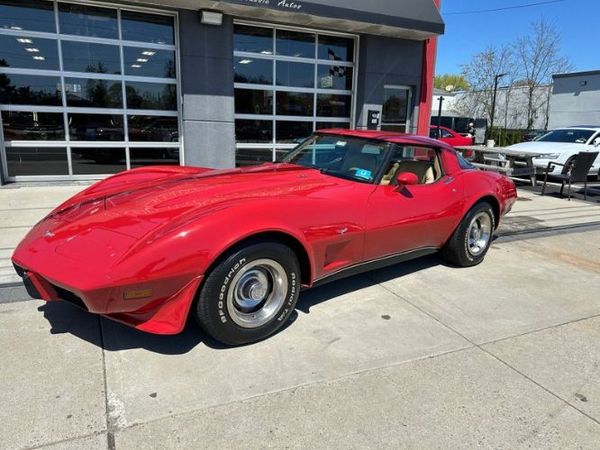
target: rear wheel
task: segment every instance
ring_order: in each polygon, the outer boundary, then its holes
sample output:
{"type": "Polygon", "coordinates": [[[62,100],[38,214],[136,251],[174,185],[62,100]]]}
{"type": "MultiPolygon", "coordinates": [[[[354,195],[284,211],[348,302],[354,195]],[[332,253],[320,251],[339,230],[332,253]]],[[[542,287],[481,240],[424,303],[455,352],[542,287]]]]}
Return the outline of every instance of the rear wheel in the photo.
{"type": "Polygon", "coordinates": [[[229,345],[240,345],[255,342],[265,338],[276,332],[288,320],[294,309],[299,294],[300,276],[300,267],[296,256],[293,251],[283,244],[271,242],[263,242],[249,245],[234,251],[223,259],[211,272],[205,280],[201,290],[196,307],[193,312],[198,323],[212,338],[229,345]]]}
{"type": "Polygon", "coordinates": [[[447,261],[462,267],[467,267],[476,265],[483,261],[491,243],[495,226],[494,214],[491,205],[487,202],[482,202],[475,205],[465,216],[443,249],[442,254],[447,261]]]}

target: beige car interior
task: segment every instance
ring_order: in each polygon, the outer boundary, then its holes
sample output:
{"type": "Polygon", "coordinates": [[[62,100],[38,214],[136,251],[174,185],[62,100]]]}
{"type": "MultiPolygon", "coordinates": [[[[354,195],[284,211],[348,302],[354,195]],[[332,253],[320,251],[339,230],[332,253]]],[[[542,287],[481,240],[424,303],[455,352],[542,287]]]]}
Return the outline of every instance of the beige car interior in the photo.
{"type": "Polygon", "coordinates": [[[405,158],[397,159],[393,158],[389,168],[383,176],[380,185],[386,185],[395,184],[395,180],[398,174],[406,172],[410,172],[415,174],[419,180],[419,184],[431,184],[441,178],[442,172],[441,166],[437,152],[433,152],[433,154],[429,161],[419,158],[405,158]]]}

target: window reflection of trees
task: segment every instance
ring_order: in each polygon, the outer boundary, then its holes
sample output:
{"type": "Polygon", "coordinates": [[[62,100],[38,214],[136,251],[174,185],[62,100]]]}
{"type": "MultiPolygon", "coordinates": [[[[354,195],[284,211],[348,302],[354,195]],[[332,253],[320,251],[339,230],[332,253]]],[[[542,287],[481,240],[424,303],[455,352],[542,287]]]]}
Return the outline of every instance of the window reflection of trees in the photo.
{"type": "Polygon", "coordinates": [[[155,90],[150,87],[146,88],[142,86],[138,86],[131,84],[126,85],[127,105],[128,109],[145,109],[168,110],[176,110],[176,85],[166,84],[159,90],[155,90]]]}
{"type": "Polygon", "coordinates": [[[60,106],[62,104],[60,92],[60,79],[56,78],[56,83],[53,90],[51,82],[42,87],[40,86],[35,87],[30,85],[19,85],[19,76],[13,76],[13,80],[10,75],[4,74],[0,74],[0,103],[5,104],[24,104],[60,106]]]}

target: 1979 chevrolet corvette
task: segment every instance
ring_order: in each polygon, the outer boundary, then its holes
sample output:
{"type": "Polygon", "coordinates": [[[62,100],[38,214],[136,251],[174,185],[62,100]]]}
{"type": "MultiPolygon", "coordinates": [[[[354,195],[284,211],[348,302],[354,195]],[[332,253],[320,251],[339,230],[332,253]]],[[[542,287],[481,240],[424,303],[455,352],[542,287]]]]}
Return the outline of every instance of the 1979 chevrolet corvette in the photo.
{"type": "Polygon", "coordinates": [[[330,130],[316,133],[278,162],[239,169],[216,170],[186,167],[148,167],[129,171],[104,179],[68,200],[35,225],[16,250],[12,259],[30,294],[37,299],[66,301],[149,333],[174,334],[181,332],[190,314],[210,336],[231,346],[258,341],[276,332],[292,314],[301,289],[345,276],[439,251],[448,261],[459,266],[471,266],[482,262],[500,218],[510,210],[517,197],[514,183],[501,175],[477,170],[446,144],[424,137],[369,131],[330,130]]]}

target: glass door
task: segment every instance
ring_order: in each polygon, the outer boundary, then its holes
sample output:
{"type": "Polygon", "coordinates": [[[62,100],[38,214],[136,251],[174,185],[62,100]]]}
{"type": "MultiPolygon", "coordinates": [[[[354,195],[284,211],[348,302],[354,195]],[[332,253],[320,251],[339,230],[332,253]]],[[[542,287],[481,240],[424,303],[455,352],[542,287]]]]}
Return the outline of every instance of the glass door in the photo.
{"type": "Polygon", "coordinates": [[[404,133],[410,131],[410,122],[411,118],[410,109],[412,94],[412,88],[408,86],[385,85],[384,90],[384,99],[382,115],[382,122],[381,129],[384,131],[394,131],[404,133]]]}

